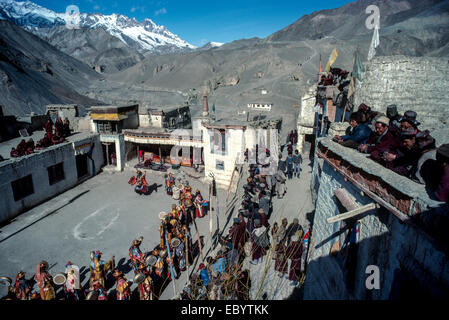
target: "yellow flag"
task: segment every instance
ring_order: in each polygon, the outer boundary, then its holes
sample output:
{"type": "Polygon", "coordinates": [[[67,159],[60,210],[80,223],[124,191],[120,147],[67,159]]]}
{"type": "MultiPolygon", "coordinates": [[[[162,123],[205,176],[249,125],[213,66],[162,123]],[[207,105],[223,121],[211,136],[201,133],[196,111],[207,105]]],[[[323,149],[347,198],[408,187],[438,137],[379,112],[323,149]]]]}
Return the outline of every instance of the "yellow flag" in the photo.
{"type": "Polygon", "coordinates": [[[328,61],[325,69],[328,73],[330,70],[330,68],[333,63],[334,63],[338,56],[338,52],[336,48],[335,47],[331,54],[329,58],[329,61],[328,61]]]}

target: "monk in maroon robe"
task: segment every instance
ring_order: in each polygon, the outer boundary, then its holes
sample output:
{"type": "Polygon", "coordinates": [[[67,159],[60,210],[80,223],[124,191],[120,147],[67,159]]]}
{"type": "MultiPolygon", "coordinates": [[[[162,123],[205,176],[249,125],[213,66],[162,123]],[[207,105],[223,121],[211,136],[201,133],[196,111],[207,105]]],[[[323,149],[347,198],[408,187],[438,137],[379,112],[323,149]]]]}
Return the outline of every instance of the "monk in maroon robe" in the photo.
{"type": "Polygon", "coordinates": [[[301,264],[302,250],[302,242],[301,244],[298,234],[291,237],[291,241],[287,249],[286,254],[291,261],[289,272],[289,278],[292,282],[292,285],[296,285],[300,279],[301,264]]]}
{"type": "Polygon", "coordinates": [[[240,221],[239,219],[235,218],[234,223],[229,232],[230,236],[232,240],[233,247],[237,249],[239,253],[243,253],[243,248],[246,241],[246,225],[245,221],[240,221]]]}
{"type": "Polygon", "coordinates": [[[275,271],[276,271],[280,272],[280,276],[283,276],[283,274],[287,274],[288,264],[288,257],[286,254],[287,247],[285,245],[285,241],[281,241],[276,245],[275,250],[275,271]]]}

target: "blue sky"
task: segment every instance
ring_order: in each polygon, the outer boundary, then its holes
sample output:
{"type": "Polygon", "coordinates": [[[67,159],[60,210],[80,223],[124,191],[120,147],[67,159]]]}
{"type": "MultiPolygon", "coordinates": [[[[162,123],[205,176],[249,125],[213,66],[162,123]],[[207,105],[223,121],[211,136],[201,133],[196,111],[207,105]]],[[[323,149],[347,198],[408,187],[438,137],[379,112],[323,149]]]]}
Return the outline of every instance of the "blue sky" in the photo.
{"type": "Polygon", "coordinates": [[[317,1],[297,0],[232,0],[224,1],[208,0],[131,0],[127,1],[119,0],[30,0],[33,2],[57,12],[65,12],[66,7],[71,4],[77,5],[83,13],[99,12],[105,14],[115,13],[133,17],[140,21],[147,17],[157,24],[166,26],[169,30],[195,46],[200,46],[210,41],[221,42],[229,42],[240,39],[256,37],[263,38],[289,25],[304,15],[323,9],[330,9],[339,7],[355,0],[321,0],[317,1]]]}

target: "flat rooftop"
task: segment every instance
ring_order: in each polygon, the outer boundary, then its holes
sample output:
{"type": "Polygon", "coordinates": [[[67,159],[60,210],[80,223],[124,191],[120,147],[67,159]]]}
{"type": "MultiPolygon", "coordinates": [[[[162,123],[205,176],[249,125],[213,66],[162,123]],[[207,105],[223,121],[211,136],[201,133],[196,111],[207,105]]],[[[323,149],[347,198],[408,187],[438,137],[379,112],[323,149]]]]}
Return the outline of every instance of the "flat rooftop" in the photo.
{"type": "Polygon", "coordinates": [[[98,106],[94,106],[90,107],[89,111],[92,113],[115,113],[131,111],[134,109],[138,110],[138,106],[139,105],[136,104],[132,105],[126,105],[122,106],[110,105],[98,106]]]}
{"type": "Polygon", "coordinates": [[[139,114],[144,115],[144,114],[148,114],[152,111],[164,112],[166,113],[179,109],[187,107],[191,108],[190,107],[189,105],[167,105],[163,106],[149,106],[145,107],[143,106],[139,106],[139,114]]]}
{"type": "Polygon", "coordinates": [[[95,133],[85,132],[75,133],[68,137],[67,137],[65,142],[55,145],[49,147],[42,150],[37,150],[32,154],[16,158],[10,157],[11,148],[16,148],[23,138],[27,142],[31,137],[34,141],[36,145],[44,136],[46,131],[34,131],[33,134],[27,137],[20,137],[16,138],[0,143],[0,155],[6,160],[1,162],[0,161],[0,166],[7,164],[12,162],[19,161],[25,158],[29,158],[34,156],[60,147],[71,143],[89,138],[98,134],[95,133]]]}

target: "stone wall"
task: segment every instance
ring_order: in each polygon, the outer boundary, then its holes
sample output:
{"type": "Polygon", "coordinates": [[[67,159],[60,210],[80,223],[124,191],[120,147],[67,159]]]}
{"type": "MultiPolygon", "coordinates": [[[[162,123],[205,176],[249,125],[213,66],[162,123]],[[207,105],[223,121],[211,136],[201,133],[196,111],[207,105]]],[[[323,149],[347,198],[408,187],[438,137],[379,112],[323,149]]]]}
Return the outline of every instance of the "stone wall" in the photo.
{"type": "MultiPolygon", "coordinates": [[[[102,150],[98,135],[85,135],[84,137],[73,142],[69,142],[59,145],[50,147],[36,154],[25,156],[13,161],[4,161],[0,167],[0,194],[2,195],[0,199],[0,223],[6,221],[31,208],[75,186],[79,181],[77,173],[76,156],[80,154],[86,154],[90,149],[91,143],[96,144],[91,155],[94,160],[95,172],[98,172],[103,164],[103,159],[102,150]],[[32,174],[32,180],[34,193],[22,199],[15,201],[11,182],[15,181],[32,174]],[[48,171],[48,167],[61,163],[63,163],[64,179],[54,184],[50,185],[48,171]]],[[[94,170],[92,161],[88,159],[88,176],[93,175],[94,170]]]]}
{"type": "Polygon", "coordinates": [[[437,132],[437,145],[448,142],[444,136],[449,134],[442,134],[441,131],[448,132],[444,129],[448,126],[449,112],[449,76],[449,62],[447,58],[392,56],[387,57],[377,57],[365,64],[366,68],[363,82],[356,85],[354,105],[357,106],[362,103],[368,104],[373,110],[385,113],[388,105],[396,104],[401,115],[408,110],[415,110],[418,115],[417,120],[422,123],[421,128],[437,132]]]}
{"type": "Polygon", "coordinates": [[[441,298],[449,298],[449,264],[447,246],[435,239],[433,234],[418,223],[419,217],[427,212],[415,212],[419,208],[424,211],[424,204],[435,205],[425,194],[423,187],[410,180],[392,176],[390,171],[367,159],[362,159],[360,154],[348,149],[339,152],[342,147],[319,138],[319,150],[327,149],[339,154],[340,158],[334,161],[330,157],[329,153],[316,155],[313,171],[312,190],[318,190],[316,197],[316,209],[313,224],[313,231],[308,259],[306,282],[304,288],[304,299],[391,299],[412,296],[417,292],[425,296],[441,298]],[[345,189],[356,204],[360,206],[375,202],[379,207],[355,218],[360,222],[356,251],[349,254],[347,249],[338,250],[338,241],[341,248],[349,231],[339,232],[344,222],[327,223],[327,219],[347,211],[340,204],[334,193],[339,188],[345,189]],[[415,214],[414,218],[403,222],[382,203],[377,202],[368,189],[362,188],[356,183],[361,183],[364,173],[368,173],[373,177],[380,177],[379,182],[372,180],[376,188],[390,191],[383,197],[396,207],[411,215],[415,214]],[[380,289],[367,290],[365,283],[367,278],[366,269],[369,265],[379,266],[380,275],[380,289]],[[347,277],[349,269],[346,260],[349,255],[355,260],[354,286],[350,285],[347,277]],[[412,205],[404,194],[416,200],[421,205],[412,205]],[[351,172],[360,178],[355,184],[351,177],[351,172]],[[330,254],[333,246],[337,249],[334,254],[330,254]],[[410,208],[402,208],[406,202],[410,208]]]}

